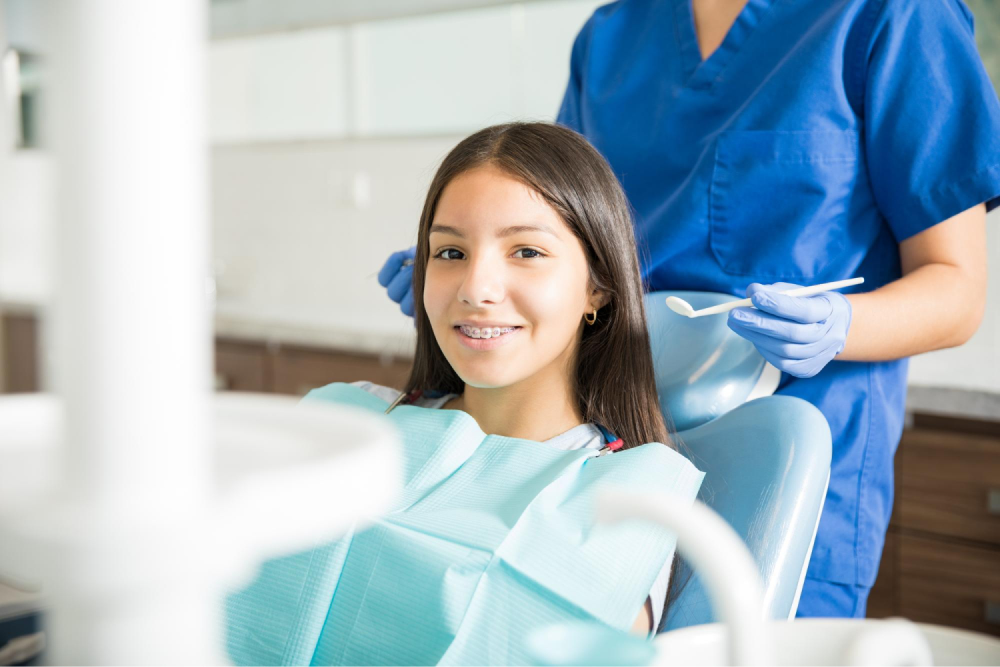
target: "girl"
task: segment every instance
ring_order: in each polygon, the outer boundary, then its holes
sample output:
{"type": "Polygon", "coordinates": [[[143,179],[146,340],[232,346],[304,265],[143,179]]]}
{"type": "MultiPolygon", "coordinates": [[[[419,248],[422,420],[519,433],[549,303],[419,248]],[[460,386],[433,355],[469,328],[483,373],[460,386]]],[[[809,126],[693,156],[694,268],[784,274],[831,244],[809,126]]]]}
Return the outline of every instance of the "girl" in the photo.
{"type": "MultiPolygon", "coordinates": [[[[542,622],[595,617],[645,636],[659,626],[665,608],[674,542],[643,526],[600,539],[581,511],[599,486],[612,484],[635,490],[674,491],[693,501],[703,475],[674,450],[657,400],[638,263],[627,202],[610,167],[584,139],[568,129],[542,123],[514,123],[484,129],[465,139],[445,158],[430,187],[420,221],[414,271],[417,342],[413,371],[402,392],[368,383],[329,386],[311,393],[309,398],[351,403],[389,413],[404,434],[407,476],[400,508],[364,534],[341,540],[333,598],[310,660],[314,662],[524,662],[513,637],[542,622]],[[394,628],[409,627],[422,641],[401,647],[395,634],[381,635],[379,617],[394,628]],[[402,573],[390,571],[395,562],[404,563],[402,573]]],[[[230,608],[230,632],[260,642],[237,605],[230,608]]],[[[235,660],[268,661],[233,650],[235,660]]]]}

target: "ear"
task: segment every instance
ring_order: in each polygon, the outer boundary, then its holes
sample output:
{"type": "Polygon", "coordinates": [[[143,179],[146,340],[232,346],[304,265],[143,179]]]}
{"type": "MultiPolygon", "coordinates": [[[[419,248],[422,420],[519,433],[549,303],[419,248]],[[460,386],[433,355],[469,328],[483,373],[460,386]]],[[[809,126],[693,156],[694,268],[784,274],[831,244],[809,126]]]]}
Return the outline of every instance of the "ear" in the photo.
{"type": "Polygon", "coordinates": [[[603,290],[593,289],[589,301],[591,309],[599,310],[609,303],[611,299],[610,295],[603,290]]]}

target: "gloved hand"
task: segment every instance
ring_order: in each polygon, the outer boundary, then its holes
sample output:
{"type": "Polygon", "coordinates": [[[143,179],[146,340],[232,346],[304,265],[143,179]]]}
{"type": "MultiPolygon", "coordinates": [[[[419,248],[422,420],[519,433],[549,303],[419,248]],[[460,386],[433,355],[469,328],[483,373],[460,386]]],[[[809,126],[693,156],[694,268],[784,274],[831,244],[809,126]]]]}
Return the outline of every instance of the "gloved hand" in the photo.
{"type": "Polygon", "coordinates": [[[794,297],[778,293],[800,286],[787,283],[777,283],[767,286],[755,283],[748,287],[747,296],[751,298],[756,309],[746,307],[733,309],[729,314],[728,325],[736,333],[752,343],[766,360],[783,372],[802,378],[812,377],[821,371],[827,363],[843,350],[852,318],[852,309],[847,297],[837,292],[831,291],[805,297],[794,297]]]}
{"type": "Polygon", "coordinates": [[[412,279],[414,266],[403,266],[404,260],[415,258],[415,246],[410,249],[396,252],[391,254],[379,272],[378,279],[381,286],[386,287],[389,298],[400,305],[401,310],[406,316],[414,317],[414,303],[412,279]]]}

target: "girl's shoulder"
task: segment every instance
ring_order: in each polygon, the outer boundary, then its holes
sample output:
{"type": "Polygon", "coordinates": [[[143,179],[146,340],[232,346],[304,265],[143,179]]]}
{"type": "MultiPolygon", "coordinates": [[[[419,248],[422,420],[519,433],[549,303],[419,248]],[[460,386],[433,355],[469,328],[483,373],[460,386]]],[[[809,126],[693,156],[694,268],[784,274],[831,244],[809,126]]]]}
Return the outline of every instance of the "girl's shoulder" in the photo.
{"type": "MultiPolygon", "coordinates": [[[[390,404],[396,400],[402,392],[394,388],[380,385],[367,381],[359,381],[349,383],[385,401],[390,404]]],[[[447,394],[443,396],[435,398],[419,397],[411,404],[415,406],[434,409],[440,408],[453,398],[456,394],[447,394]]]]}

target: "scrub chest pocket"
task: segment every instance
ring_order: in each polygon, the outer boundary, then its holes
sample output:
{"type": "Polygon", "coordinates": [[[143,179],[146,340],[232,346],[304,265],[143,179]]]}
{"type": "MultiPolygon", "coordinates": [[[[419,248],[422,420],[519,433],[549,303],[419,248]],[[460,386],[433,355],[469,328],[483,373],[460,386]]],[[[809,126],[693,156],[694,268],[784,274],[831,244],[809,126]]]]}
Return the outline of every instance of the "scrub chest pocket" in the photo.
{"type": "Polygon", "coordinates": [[[709,241],[712,252],[724,272],[757,281],[781,281],[805,284],[814,281],[829,269],[836,271],[837,261],[847,249],[851,205],[855,195],[859,171],[858,134],[853,131],[822,132],[796,131],[733,131],[720,134],[717,141],[709,202],[709,241]]]}

